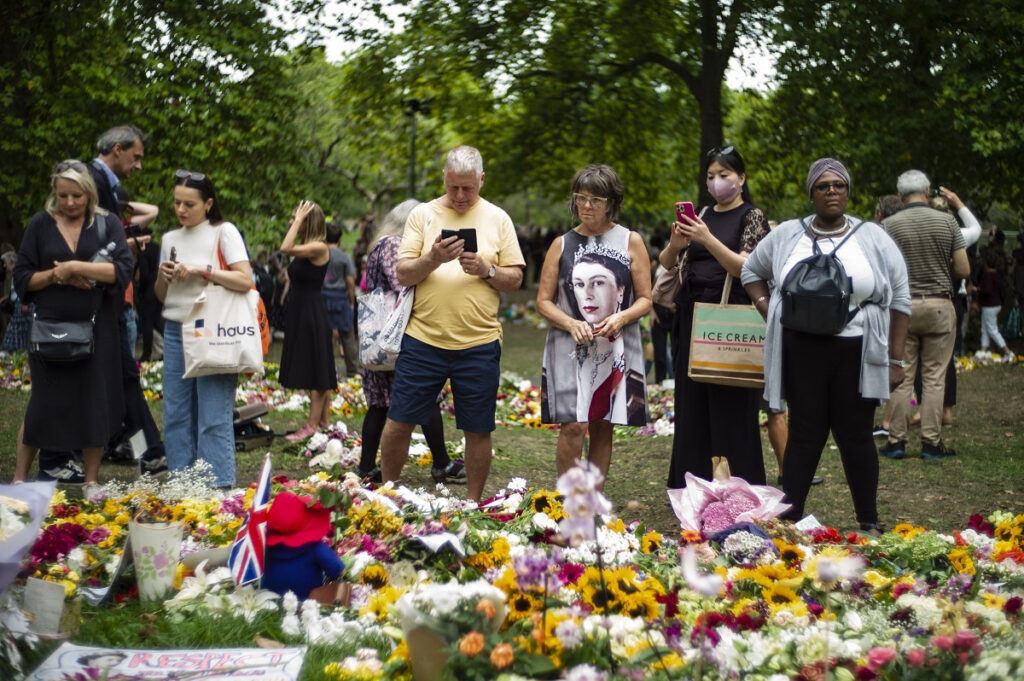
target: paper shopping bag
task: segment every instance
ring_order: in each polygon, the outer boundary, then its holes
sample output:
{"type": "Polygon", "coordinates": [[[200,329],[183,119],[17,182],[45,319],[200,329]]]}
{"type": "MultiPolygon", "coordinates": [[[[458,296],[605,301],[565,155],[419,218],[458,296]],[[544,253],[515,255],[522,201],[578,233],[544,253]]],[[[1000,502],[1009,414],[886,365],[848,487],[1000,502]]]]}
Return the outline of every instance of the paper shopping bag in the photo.
{"type": "Polygon", "coordinates": [[[732,281],[731,274],[727,279],[720,304],[696,302],[694,309],[690,345],[688,375],[693,381],[748,388],[764,388],[764,360],[763,351],[766,332],[766,322],[752,305],[736,305],[727,303],[732,281]]]}

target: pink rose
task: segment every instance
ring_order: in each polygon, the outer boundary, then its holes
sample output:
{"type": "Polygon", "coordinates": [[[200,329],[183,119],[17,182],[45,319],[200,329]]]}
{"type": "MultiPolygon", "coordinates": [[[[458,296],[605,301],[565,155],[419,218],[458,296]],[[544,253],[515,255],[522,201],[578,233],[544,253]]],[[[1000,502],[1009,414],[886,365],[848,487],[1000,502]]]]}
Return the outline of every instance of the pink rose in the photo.
{"type": "Polygon", "coordinates": [[[941,650],[948,650],[952,648],[954,642],[952,637],[947,635],[940,635],[932,638],[932,644],[941,650]]]}
{"type": "Polygon", "coordinates": [[[910,665],[915,667],[920,666],[924,663],[925,655],[925,650],[918,648],[907,651],[906,656],[906,660],[910,665]]]}
{"type": "Polygon", "coordinates": [[[883,666],[893,660],[897,657],[897,653],[893,648],[887,647],[875,647],[868,651],[867,656],[869,668],[876,671],[883,666]]]}
{"type": "Polygon", "coordinates": [[[972,647],[980,641],[979,636],[971,630],[960,630],[955,633],[953,637],[954,645],[959,648],[968,649],[972,647]]]}

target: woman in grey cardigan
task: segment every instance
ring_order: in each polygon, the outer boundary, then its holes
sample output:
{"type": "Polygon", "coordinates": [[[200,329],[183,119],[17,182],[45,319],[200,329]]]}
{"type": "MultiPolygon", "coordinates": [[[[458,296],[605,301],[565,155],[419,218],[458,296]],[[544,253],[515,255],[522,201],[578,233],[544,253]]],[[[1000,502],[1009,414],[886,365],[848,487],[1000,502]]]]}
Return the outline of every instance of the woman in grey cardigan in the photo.
{"type": "Polygon", "coordinates": [[[875,408],[903,378],[903,351],[911,305],[906,266],[898,246],[879,225],[848,217],[845,213],[850,194],[850,175],[840,162],[826,157],[812,164],[805,183],[815,212],[802,222],[796,219],[779,224],[752,252],[742,267],[741,280],[753,303],[768,322],[765,350],[765,397],[772,408],[780,408],[783,397],[789,402],[790,434],[784,457],[783,488],[792,507],[786,517],[797,520],[804,515],[804,504],[830,429],[838,445],[860,528],[874,534],[881,533],[877,512],[878,461],[872,430],[875,408]],[[783,327],[781,296],[771,294],[768,282],[782,283],[795,264],[813,254],[812,237],[822,252],[829,253],[857,226],[856,230],[836,255],[852,282],[850,309],[853,314],[843,329],[835,335],[817,335],[783,327]]]}

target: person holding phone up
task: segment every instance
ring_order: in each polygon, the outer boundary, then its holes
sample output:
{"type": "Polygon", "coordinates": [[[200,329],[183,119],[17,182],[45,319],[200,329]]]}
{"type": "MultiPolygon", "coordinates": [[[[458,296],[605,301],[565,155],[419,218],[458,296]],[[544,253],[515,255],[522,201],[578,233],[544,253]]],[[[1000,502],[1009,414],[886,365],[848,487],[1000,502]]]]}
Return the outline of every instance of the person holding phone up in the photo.
{"type": "Polygon", "coordinates": [[[552,243],[543,264],[537,298],[537,309],[550,323],[544,351],[541,386],[542,422],[561,424],[556,452],[556,466],[560,476],[572,467],[581,456],[585,435],[590,434],[589,458],[606,478],[611,461],[613,425],[643,426],[647,420],[644,361],[638,321],[651,310],[650,264],[642,236],[617,222],[624,195],[623,184],[611,166],[589,165],[577,172],[571,184],[570,215],[580,223],[552,243]]]}
{"type": "Polygon", "coordinates": [[[733,146],[709,150],[702,161],[707,188],[716,203],[701,208],[698,218],[680,214],[673,226],[670,241],[658,256],[662,266],[670,268],[680,261],[681,284],[677,297],[676,331],[673,336],[675,364],[675,430],[668,484],[670,490],[685,487],[685,472],[707,479],[712,479],[712,456],[728,457],[731,473],[753,484],[765,484],[766,480],[758,422],[759,390],[695,382],[688,377],[689,349],[694,306],[696,302],[720,303],[727,275],[737,279],[730,292],[729,303],[750,305],[750,301],[738,280],[743,263],[747,256],[770,231],[764,213],[753,204],[748,186],[744,160],[733,146]]]}
{"type": "Polygon", "coordinates": [[[461,145],[449,152],[443,174],[445,194],[413,209],[405,225],[396,268],[398,282],[404,286],[416,286],[414,303],[396,364],[392,396],[382,440],[381,463],[383,481],[396,481],[407,458],[411,435],[416,423],[427,423],[436,404],[436,395],[450,378],[455,408],[456,426],[466,434],[467,498],[479,502],[489,470],[497,391],[499,383],[502,330],[497,317],[500,292],[512,292],[520,286],[525,265],[513,223],[503,210],[482,198],[479,193],[484,181],[483,161],[478,149],[461,145]],[[441,236],[443,230],[475,230],[477,251],[469,252],[461,235],[441,236]]]}

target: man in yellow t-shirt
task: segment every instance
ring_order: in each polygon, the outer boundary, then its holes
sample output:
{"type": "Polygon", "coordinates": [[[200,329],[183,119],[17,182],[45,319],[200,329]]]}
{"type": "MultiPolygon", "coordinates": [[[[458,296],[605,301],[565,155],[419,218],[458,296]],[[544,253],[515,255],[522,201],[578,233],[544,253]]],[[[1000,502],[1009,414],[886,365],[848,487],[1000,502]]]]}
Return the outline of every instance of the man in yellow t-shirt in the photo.
{"type": "Polygon", "coordinates": [[[497,317],[500,292],[512,292],[520,287],[525,264],[510,216],[478,195],[484,180],[482,156],[474,147],[459,146],[449,152],[443,174],[445,195],[416,207],[407,220],[398,256],[397,277],[403,286],[416,286],[414,306],[396,366],[391,403],[381,443],[383,480],[397,480],[407,457],[412,432],[416,423],[425,423],[446,380],[451,380],[457,428],[464,431],[468,499],[479,501],[489,472],[499,372],[501,327],[497,317]],[[472,230],[449,236],[448,230],[472,230]]]}

